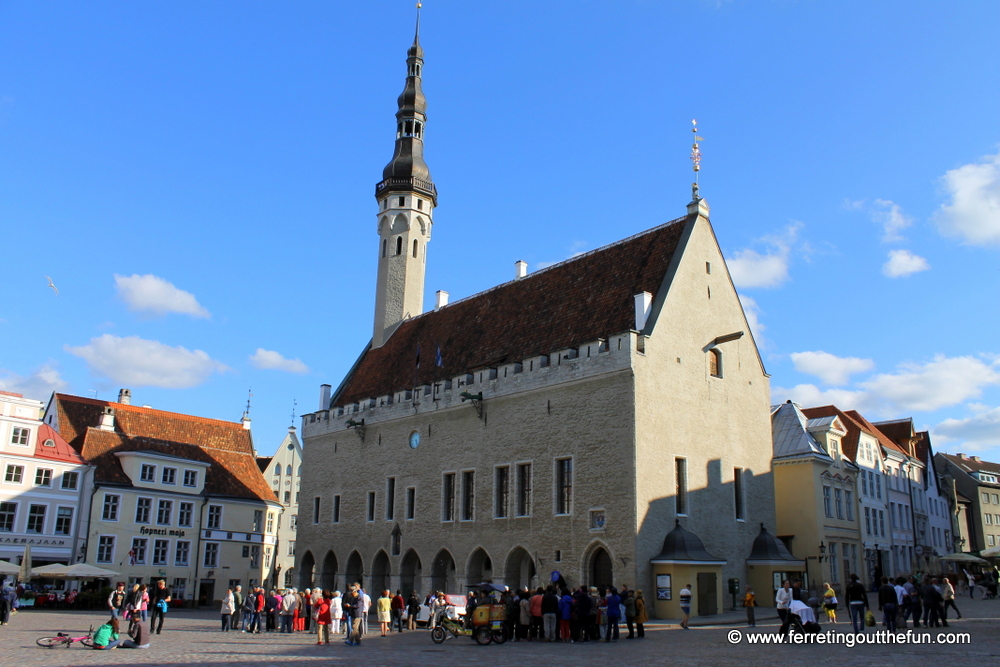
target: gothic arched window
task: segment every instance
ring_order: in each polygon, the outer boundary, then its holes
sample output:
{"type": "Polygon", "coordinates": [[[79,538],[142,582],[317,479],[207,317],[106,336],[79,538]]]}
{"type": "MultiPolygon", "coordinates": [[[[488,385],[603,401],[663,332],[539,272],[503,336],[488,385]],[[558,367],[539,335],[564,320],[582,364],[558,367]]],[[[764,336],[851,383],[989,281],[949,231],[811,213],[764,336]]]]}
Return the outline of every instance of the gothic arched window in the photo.
{"type": "Polygon", "coordinates": [[[402,251],[402,245],[403,241],[401,236],[397,237],[396,250],[396,255],[401,255],[402,251]]]}

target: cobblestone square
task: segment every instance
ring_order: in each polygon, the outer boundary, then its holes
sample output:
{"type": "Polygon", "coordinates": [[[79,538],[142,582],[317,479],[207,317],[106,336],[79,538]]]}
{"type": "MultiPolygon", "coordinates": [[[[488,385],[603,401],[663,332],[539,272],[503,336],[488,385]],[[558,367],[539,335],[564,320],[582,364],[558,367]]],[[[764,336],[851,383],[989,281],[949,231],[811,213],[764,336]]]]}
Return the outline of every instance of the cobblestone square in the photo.
{"type": "MultiPolygon", "coordinates": [[[[106,620],[105,614],[94,612],[26,610],[15,615],[9,625],[0,628],[3,649],[0,664],[7,666],[152,665],[205,666],[243,663],[258,665],[345,664],[388,665],[467,664],[568,666],[624,664],[631,665],[774,665],[789,664],[886,665],[906,667],[932,660],[937,664],[1000,665],[1000,600],[958,600],[964,616],[946,628],[913,631],[916,633],[970,633],[970,644],[849,646],[839,645],[748,645],[745,633],[776,633],[778,624],[771,610],[760,610],[762,619],[755,630],[744,627],[742,611],[719,615],[718,624],[696,626],[685,632],[672,622],[647,624],[645,640],[579,644],[516,642],[481,647],[466,638],[450,639],[442,645],[433,644],[427,631],[419,630],[380,638],[374,622],[360,647],[348,647],[338,637],[329,645],[317,646],[312,633],[247,635],[239,632],[220,633],[218,614],[205,611],[170,611],[162,635],[154,635],[151,650],[94,651],[77,644],[67,648],[44,649],[35,645],[36,638],[61,632],[82,634],[106,620]],[[736,629],[742,635],[738,644],[730,643],[729,634],[736,629]]],[[[837,625],[823,624],[823,630],[850,631],[850,626],[843,611],[837,625]]]]}

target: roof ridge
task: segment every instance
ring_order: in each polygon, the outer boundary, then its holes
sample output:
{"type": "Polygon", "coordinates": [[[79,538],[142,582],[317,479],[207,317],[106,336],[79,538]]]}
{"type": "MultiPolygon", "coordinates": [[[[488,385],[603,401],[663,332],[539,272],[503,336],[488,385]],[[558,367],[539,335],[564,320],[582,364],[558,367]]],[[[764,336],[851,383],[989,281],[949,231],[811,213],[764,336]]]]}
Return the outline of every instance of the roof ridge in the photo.
{"type": "Polygon", "coordinates": [[[523,277],[512,279],[468,296],[452,301],[438,309],[427,311],[404,321],[412,321],[450,307],[476,298],[515,283],[522,283],[555,268],[568,264],[621,245],[646,235],[651,234],[664,228],[684,221],[689,216],[685,215],[608,244],[574,256],[529,273],[523,277]]]}
{"type": "Polygon", "coordinates": [[[116,411],[120,408],[126,411],[131,411],[143,414],[159,414],[173,418],[178,418],[189,421],[207,423],[213,423],[223,425],[237,429],[243,429],[243,425],[239,422],[190,415],[152,408],[96,399],[66,394],[57,393],[56,396],[76,402],[94,405],[111,405],[116,406],[116,411]]]}

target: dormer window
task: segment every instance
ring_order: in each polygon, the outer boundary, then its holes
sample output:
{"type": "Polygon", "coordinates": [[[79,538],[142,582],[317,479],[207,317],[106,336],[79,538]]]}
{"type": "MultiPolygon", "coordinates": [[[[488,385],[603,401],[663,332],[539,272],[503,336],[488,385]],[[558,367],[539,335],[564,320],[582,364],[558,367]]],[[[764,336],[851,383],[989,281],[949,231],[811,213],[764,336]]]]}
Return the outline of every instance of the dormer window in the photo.
{"type": "Polygon", "coordinates": [[[145,482],[155,482],[155,466],[148,464],[142,464],[140,471],[140,481],[145,482]]]}

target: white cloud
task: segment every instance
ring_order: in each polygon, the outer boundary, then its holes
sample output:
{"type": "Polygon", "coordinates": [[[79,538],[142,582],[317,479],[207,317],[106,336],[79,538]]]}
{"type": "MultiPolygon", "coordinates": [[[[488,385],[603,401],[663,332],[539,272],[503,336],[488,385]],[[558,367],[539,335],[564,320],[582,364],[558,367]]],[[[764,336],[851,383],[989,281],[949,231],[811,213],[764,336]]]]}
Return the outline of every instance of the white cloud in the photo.
{"type": "Polygon", "coordinates": [[[896,242],[902,240],[901,230],[911,225],[914,220],[904,214],[901,207],[897,204],[890,200],[876,199],[873,206],[868,208],[873,221],[881,225],[883,229],[883,242],[896,242]]]}
{"type": "Polygon", "coordinates": [[[248,358],[255,367],[262,369],[277,370],[299,374],[305,374],[309,372],[309,368],[299,359],[288,359],[276,351],[271,351],[261,348],[257,348],[256,352],[248,358]]]}
{"type": "Polygon", "coordinates": [[[1000,383],[1000,375],[997,371],[996,362],[988,364],[979,359],[969,356],[949,358],[939,355],[932,361],[922,364],[902,364],[898,373],[876,375],[860,385],[873,399],[901,411],[930,411],[957,404],[980,395],[984,387],[1000,383]]]}
{"type": "Polygon", "coordinates": [[[736,288],[770,288],[779,286],[788,280],[788,269],[790,252],[801,223],[795,223],[786,228],[782,235],[765,237],[759,240],[769,246],[768,250],[763,254],[749,248],[737,251],[726,262],[736,288]]]}
{"type": "Polygon", "coordinates": [[[942,179],[950,201],[939,208],[934,217],[940,230],[946,235],[959,237],[967,243],[977,245],[1000,245],[1000,153],[985,157],[978,163],[965,165],[947,172],[942,179]]]}
{"type": "Polygon", "coordinates": [[[200,305],[193,294],[175,287],[172,283],[152,274],[141,275],[135,274],[127,277],[116,274],[114,277],[119,296],[128,304],[130,310],[152,313],[157,316],[162,316],[168,313],[178,313],[200,318],[210,317],[210,313],[200,305]]]}
{"type": "Polygon", "coordinates": [[[50,362],[39,366],[27,376],[22,376],[5,370],[6,375],[0,378],[0,390],[23,394],[26,397],[45,402],[53,391],[63,391],[70,385],[61,376],[54,363],[50,362]]]}
{"type": "Polygon", "coordinates": [[[539,270],[544,269],[564,261],[580,256],[586,252],[587,243],[583,241],[574,241],[568,249],[569,253],[567,257],[561,260],[536,262],[535,270],[539,270]]]}
{"type": "Polygon", "coordinates": [[[929,270],[930,266],[926,259],[920,256],[913,254],[906,250],[892,250],[888,254],[889,258],[882,268],[883,274],[890,278],[905,277],[917,272],[929,270]]]}
{"type": "Polygon", "coordinates": [[[939,355],[929,362],[900,364],[896,372],[879,374],[857,384],[857,389],[823,389],[811,384],[802,384],[790,389],[776,387],[772,388],[772,397],[777,403],[789,398],[806,406],[834,403],[843,409],[855,409],[879,418],[897,416],[914,412],[927,412],[958,404],[981,395],[983,388],[1000,383],[999,363],[995,361],[988,363],[974,357],[945,357],[939,355]]]}
{"type": "Polygon", "coordinates": [[[839,357],[823,351],[805,351],[807,352],[792,353],[790,356],[797,371],[818,377],[827,385],[840,385],[847,384],[852,374],[868,371],[874,367],[874,362],[870,359],[865,359],[853,357],[839,357]]]}
{"type": "Polygon", "coordinates": [[[210,358],[208,354],[200,350],[189,350],[180,346],[172,347],[156,341],[143,339],[135,336],[123,338],[107,334],[92,339],[87,345],[76,347],[65,346],[66,351],[84,359],[93,373],[106,377],[119,385],[132,387],[149,386],[168,388],[188,388],[203,384],[211,374],[228,370],[225,365],[210,358]]]}
{"type": "Polygon", "coordinates": [[[739,298],[752,333],[759,347],[762,343],[763,338],[761,334],[766,330],[766,326],[760,320],[761,309],[754,299],[743,294],[737,294],[739,298]]]}
{"type": "Polygon", "coordinates": [[[963,449],[978,451],[1000,446],[1000,406],[980,413],[965,419],[946,419],[932,429],[932,438],[946,442],[961,441],[963,449]]]}
{"type": "Polygon", "coordinates": [[[772,387],[772,403],[780,403],[789,399],[805,407],[814,407],[832,404],[843,410],[855,409],[864,412],[867,406],[865,402],[865,392],[842,389],[828,389],[824,390],[812,384],[801,384],[789,389],[778,387],[772,387]]]}

